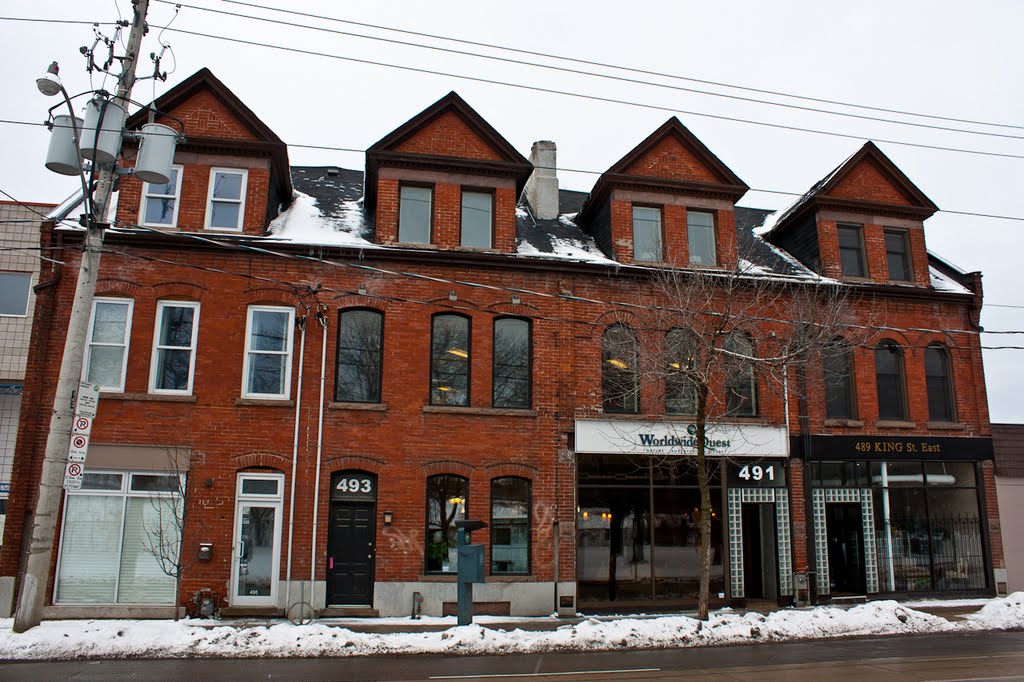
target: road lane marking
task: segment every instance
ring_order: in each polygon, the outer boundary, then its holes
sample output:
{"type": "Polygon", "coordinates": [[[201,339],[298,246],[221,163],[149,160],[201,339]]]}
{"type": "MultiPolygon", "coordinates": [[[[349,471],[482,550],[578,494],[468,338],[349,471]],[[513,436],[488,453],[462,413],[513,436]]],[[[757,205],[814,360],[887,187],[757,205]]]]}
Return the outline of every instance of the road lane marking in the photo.
{"type": "Polygon", "coordinates": [[[555,672],[513,673],[499,674],[461,675],[448,675],[432,676],[428,679],[446,679],[450,680],[459,679],[479,679],[533,677],[562,676],[609,674],[634,673],[647,672],[660,672],[661,668],[639,668],[635,669],[593,670],[555,672]]]}

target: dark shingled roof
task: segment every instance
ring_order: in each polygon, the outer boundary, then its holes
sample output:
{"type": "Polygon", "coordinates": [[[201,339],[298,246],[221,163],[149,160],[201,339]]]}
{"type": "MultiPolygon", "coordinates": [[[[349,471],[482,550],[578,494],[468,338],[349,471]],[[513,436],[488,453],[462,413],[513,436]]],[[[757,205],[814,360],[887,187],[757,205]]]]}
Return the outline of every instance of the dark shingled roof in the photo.
{"type": "MultiPolygon", "coordinates": [[[[373,220],[362,215],[363,209],[361,202],[357,204],[363,195],[363,175],[361,171],[328,166],[324,167],[292,166],[292,181],[296,190],[313,197],[319,210],[328,218],[351,220],[353,211],[359,211],[364,227],[362,237],[373,240],[373,220]]],[[[586,191],[559,190],[559,219],[537,220],[525,199],[519,206],[517,218],[517,246],[530,245],[541,255],[556,253],[555,239],[563,244],[569,243],[596,256],[601,256],[602,252],[590,234],[574,222],[576,215],[589,195],[586,191]]],[[[768,271],[783,276],[807,277],[813,274],[753,232],[774,212],[770,210],[737,207],[735,213],[739,256],[768,271]]]]}

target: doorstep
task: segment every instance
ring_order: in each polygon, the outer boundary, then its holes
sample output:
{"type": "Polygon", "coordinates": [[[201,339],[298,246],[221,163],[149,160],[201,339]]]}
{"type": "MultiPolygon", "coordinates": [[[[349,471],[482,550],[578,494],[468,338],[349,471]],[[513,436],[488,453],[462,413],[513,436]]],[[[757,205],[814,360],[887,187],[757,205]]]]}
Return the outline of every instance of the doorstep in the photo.
{"type": "Polygon", "coordinates": [[[269,618],[279,618],[284,616],[284,610],[276,607],[257,607],[235,606],[230,606],[220,609],[220,615],[223,618],[239,618],[246,617],[269,618]]]}
{"type": "Polygon", "coordinates": [[[380,618],[379,611],[370,607],[352,607],[330,606],[318,612],[318,618],[380,618]]]}

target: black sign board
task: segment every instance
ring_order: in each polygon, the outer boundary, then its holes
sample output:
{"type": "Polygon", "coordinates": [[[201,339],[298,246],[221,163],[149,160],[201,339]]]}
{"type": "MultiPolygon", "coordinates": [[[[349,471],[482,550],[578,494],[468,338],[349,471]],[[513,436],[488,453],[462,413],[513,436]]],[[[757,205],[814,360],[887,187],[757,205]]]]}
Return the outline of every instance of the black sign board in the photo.
{"type": "Polygon", "coordinates": [[[333,478],[332,499],[338,501],[375,501],[376,495],[375,476],[358,472],[346,472],[333,478]]]}
{"type": "Polygon", "coordinates": [[[786,474],[785,459],[764,459],[738,460],[730,460],[728,464],[727,482],[729,487],[765,488],[786,487],[786,474]]]}
{"type": "MultiPolygon", "coordinates": [[[[849,459],[872,460],[977,460],[991,459],[993,455],[992,439],[987,438],[927,437],[903,436],[816,436],[810,436],[810,452],[803,455],[809,460],[844,460],[849,459]]],[[[803,439],[794,438],[794,444],[803,445],[803,439]]],[[[793,455],[799,451],[794,448],[793,455]]]]}

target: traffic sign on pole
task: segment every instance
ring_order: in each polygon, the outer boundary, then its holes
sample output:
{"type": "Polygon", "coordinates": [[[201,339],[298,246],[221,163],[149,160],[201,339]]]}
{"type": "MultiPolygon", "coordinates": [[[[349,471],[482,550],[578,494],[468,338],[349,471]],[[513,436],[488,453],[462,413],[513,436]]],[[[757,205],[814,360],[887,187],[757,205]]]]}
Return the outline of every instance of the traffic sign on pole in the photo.
{"type": "Polygon", "coordinates": [[[67,490],[80,490],[84,474],[84,466],[78,462],[69,462],[66,467],[63,487],[67,490]]]}
{"type": "Polygon", "coordinates": [[[90,434],[93,420],[91,417],[80,415],[76,415],[73,421],[72,434],[79,434],[87,436],[90,434]]]}
{"type": "Polygon", "coordinates": [[[95,418],[99,397],[99,386],[90,382],[80,381],[79,386],[75,412],[78,415],[90,418],[95,418]]]}
{"type": "Polygon", "coordinates": [[[75,433],[71,435],[68,458],[68,462],[84,463],[86,459],[89,439],[87,435],[75,433]]]}

